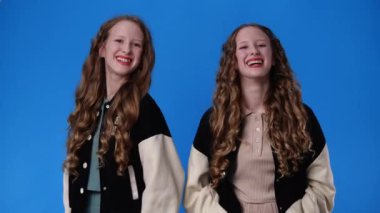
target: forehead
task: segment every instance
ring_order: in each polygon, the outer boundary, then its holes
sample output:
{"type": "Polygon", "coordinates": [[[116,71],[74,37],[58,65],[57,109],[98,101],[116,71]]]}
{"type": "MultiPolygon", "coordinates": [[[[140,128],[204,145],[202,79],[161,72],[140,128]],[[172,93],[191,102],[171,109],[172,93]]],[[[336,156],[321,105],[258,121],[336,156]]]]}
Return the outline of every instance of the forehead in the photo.
{"type": "Polygon", "coordinates": [[[115,24],[109,31],[109,35],[111,36],[115,36],[132,37],[137,39],[141,39],[143,38],[143,34],[142,31],[139,26],[135,23],[131,21],[127,20],[122,20],[115,24]]]}
{"type": "Polygon", "coordinates": [[[242,42],[245,41],[249,41],[264,40],[268,41],[270,40],[269,38],[260,28],[252,26],[248,26],[241,29],[237,34],[236,39],[236,43],[242,42]]]}

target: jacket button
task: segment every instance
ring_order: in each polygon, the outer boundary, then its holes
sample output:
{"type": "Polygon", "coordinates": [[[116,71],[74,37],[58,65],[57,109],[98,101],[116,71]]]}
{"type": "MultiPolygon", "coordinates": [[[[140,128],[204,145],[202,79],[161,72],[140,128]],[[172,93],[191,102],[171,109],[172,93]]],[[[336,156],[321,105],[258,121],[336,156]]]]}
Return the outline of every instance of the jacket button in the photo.
{"type": "Polygon", "coordinates": [[[283,210],[284,209],[280,206],[279,208],[281,212],[283,210]]]}
{"type": "Polygon", "coordinates": [[[106,106],[107,110],[110,106],[108,103],[106,106]]]}
{"type": "Polygon", "coordinates": [[[103,191],[106,191],[107,189],[107,187],[105,185],[103,188],[103,191]]]}
{"type": "Polygon", "coordinates": [[[88,142],[89,141],[92,139],[92,135],[89,135],[87,138],[88,142]]]}
{"type": "Polygon", "coordinates": [[[84,169],[86,169],[88,165],[85,161],[82,166],[83,166],[84,169]]]}
{"type": "Polygon", "coordinates": [[[84,187],[80,188],[80,194],[83,194],[84,192],[84,188],[82,188],[84,187]]]}

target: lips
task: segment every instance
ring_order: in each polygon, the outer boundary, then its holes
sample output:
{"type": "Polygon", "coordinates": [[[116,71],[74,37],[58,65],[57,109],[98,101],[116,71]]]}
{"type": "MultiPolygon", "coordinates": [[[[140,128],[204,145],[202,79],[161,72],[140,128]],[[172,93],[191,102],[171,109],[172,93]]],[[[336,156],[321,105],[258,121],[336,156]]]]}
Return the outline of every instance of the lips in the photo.
{"type": "Polygon", "coordinates": [[[259,57],[261,58],[252,58],[246,61],[246,64],[250,67],[257,67],[262,66],[264,62],[263,58],[259,57]]]}
{"type": "Polygon", "coordinates": [[[120,64],[128,66],[129,65],[132,63],[132,58],[127,56],[116,56],[116,59],[120,64]]]}

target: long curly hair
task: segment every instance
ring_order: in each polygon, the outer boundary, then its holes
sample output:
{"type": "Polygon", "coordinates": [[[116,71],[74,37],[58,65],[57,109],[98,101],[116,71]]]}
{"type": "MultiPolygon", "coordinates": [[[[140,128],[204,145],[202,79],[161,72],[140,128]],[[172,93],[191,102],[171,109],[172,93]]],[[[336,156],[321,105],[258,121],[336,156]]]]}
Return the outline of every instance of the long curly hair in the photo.
{"type": "Polygon", "coordinates": [[[64,169],[72,175],[79,176],[76,170],[79,161],[78,152],[90,134],[92,134],[97,126],[97,113],[106,97],[106,86],[105,63],[104,58],[99,56],[99,50],[108,38],[110,29],[119,22],[125,20],[135,23],[141,30],[143,34],[143,49],[141,61],[137,68],[128,76],[128,80],[121,86],[113,98],[112,103],[105,116],[104,131],[100,137],[100,148],[97,155],[100,159],[100,166],[104,166],[105,161],[104,157],[110,147],[109,142],[113,136],[115,140],[115,148],[114,157],[118,166],[117,175],[123,175],[128,164],[129,158],[129,153],[132,147],[132,143],[129,133],[137,119],[139,114],[139,104],[141,99],[148,91],[151,81],[151,73],[154,65],[155,55],[151,35],[148,29],[142,20],[138,17],[125,15],[113,18],[102,25],[94,39],[92,40],[90,52],[84,63],[82,70],[82,77],[79,85],[76,90],[75,101],[75,110],[68,116],[69,129],[69,133],[67,141],[67,157],[64,163],[64,169]]]}
{"type": "Polygon", "coordinates": [[[264,102],[268,127],[268,134],[272,143],[271,145],[277,157],[279,163],[278,170],[282,177],[291,175],[300,168],[303,157],[306,152],[310,151],[311,143],[310,136],[306,129],[307,119],[307,113],[303,106],[300,86],[294,77],[283,48],[280,42],[270,29],[264,26],[256,24],[244,24],[235,29],[223,46],[222,51],[222,55],[216,81],[217,86],[213,99],[213,106],[210,118],[210,124],[213,137],[212,155],[210,163],[211,186],[217,187],[230,164],[228,155],[239,146],[242,127],[242,98],[239,71],[237,69],[237,61],[235,53],[236,49],[236,37],[240,30],[247,27],[255,27],[261,30],[268,36],[272,50],[274,63],[270,71],[270,83],[264,102]]]}

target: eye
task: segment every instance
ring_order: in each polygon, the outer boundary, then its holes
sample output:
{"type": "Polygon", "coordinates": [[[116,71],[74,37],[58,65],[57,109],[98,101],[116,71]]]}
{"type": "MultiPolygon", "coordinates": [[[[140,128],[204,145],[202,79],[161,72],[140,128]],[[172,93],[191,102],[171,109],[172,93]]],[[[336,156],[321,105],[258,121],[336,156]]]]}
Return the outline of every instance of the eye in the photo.
{"type": "Polygon", "coordinates": [[[118,43],[123,43],[123,40],[121,39],[115,39],[114,41],[118,43]]]}
{"type": "Polygon", "coordinates": [[[238,49],[247,49],[249,47],[245,45],[242,46],[238,47],[238,49]]]}
{"type": "Polygon", "coordinates": [[[135,42],[134,44],[133,42],[133,46],[141,48],[142,46],[142,44],[140,43],[135,42]]]}
{"type": "Polygon", "coordinates": [[[258,44],[258,47],[264,47],[268,46],[264,43],[260,44],[258,44]]]}

